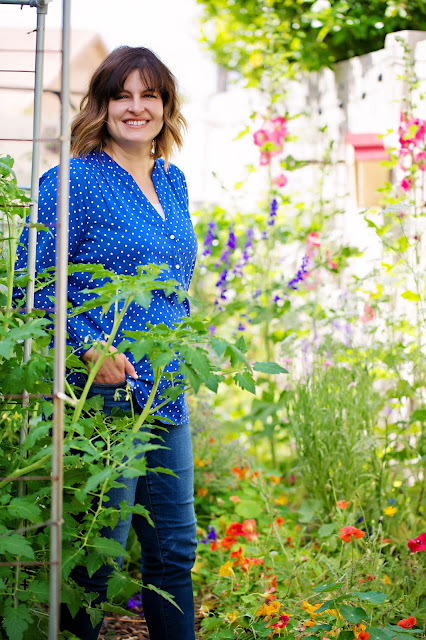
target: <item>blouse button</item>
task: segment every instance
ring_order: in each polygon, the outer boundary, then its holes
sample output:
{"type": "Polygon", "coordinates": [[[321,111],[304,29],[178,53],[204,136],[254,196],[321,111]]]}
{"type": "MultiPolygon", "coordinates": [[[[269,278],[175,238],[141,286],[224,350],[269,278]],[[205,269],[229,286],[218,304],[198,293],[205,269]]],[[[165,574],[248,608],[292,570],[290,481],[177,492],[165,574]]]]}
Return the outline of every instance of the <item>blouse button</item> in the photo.
{"type": "Polygon", "coordinates": [[[168,237],[172,240],[175,239],[175,235],[173,234],[172,234],[168,237]]]}

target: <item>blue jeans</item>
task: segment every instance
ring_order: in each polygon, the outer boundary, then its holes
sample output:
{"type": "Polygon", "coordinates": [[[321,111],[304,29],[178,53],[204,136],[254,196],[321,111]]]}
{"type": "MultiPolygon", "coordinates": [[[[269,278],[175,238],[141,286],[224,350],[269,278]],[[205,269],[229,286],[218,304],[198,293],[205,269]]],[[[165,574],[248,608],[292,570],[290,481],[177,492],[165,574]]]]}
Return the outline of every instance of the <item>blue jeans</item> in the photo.
{"type": "MultiPolygon", "coordinates": [[[[164,441],[160,443],[167,448],[146,452],[147,466],[151,468],[164,467],[172,470],[178,477],[160,473],[156,474],[148,472],[146,476],[118,479],[127,487],[110,489],[108,506],[118,507],[121,501],[128,500],[130,505],[141,504],[147,509],[154,523],[154,527],[142,516],[134,514],[125,521],[120,520],[114,529],[106,535],[120,542],[125,549],[131,523],[141,545],[142,578],[144,584],[151,584],[171,594],[183,613],[154,591],[142,588],[142,604],[151,640],[195,640],[194,623],[194,609],[191,570],[195,560],[196,538],[196,524],[193,501],[193,460],[189,425],[178,426],[170,425],[167,430],[152,428],[164,441]]],[[[73,619],[64,604],[61,610],[61,629],[70,631],[83,640],[97,640],[102,623],[93,628],[87,613],[82,608],[73,619]]],[[[72,578],[87,591],[99,593],[98,603],[106,600],[107,580],[112,568],[105,564],[90,579],[84,567],[76,567],[71,574],[72,578]]],[[[104,412],[109,415],[114,406],[130,412],[130,403],[123,392],[119,400],[114,400],[114,394],[121,385],[92,385],[90,395],[102,395],[104,399],[104,412]]]]}

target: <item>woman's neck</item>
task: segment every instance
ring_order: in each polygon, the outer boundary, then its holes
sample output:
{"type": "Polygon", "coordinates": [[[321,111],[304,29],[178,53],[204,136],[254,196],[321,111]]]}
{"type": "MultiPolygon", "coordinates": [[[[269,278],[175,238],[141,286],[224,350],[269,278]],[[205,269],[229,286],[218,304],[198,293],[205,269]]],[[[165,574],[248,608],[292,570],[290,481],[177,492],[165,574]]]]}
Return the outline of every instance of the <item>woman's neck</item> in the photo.
{"type": "Polygon", "coordinates": [[[155,163],[155,161],[146,149],[141,149],[137,151],[133,149],[126,149],[114,143],[114,141],[108,141],[104,149],[107,154],[124,169],[133,176],[134,179],[138,182],[142,181],[149,177],[150,179],[155,163]]]}

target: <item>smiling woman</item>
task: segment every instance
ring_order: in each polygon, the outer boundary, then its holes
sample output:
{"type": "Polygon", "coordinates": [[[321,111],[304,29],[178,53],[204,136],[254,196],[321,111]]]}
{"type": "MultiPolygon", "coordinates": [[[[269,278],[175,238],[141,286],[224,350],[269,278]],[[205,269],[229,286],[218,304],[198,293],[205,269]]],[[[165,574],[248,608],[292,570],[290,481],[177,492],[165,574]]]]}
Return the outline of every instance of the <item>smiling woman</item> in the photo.
{"type": "MultiPolygon", "coordinates": [[[[163,157],[167,168],[172,148],[182,146],[182,130],[187,125],[180,109],[180,102],[176,88],[176,80],[168,68],[148,49],[140,47],[119,47],[112,52],[100,66],[92,78],[88,92],[81,102],[81,110],[74,120],[71,131],[72,139],[72,153],[76,158],[94,151],[102,151],[110,137],[110,133],[108,129],[109,111],[114,108],[114,102],[124,100],[126,103],[130,96],[124,86],[132,74],[132,86],[138,75],[140,79],[138,90],[147,89],[145,96],[148,101],[161,99],[163,110],[163,126],[155,137],[154,159],[163,157]],[[156,98],[147,98],[152,94],[156,98]]],[[[135,89],[126,85],[126,89],[135,89]]]]}
{"type": "MultiPolygon", "coordinates": [[[[75,157],[70,162],[69,262],[80,265],[100,264],[118,274],[136,275],[142,265],[159,264],[165,269],[158,278],[172,278],[183,292],[188,290],[195,264],[197,244],[188,209],[188,195],[184,174],[168,161],[172,148],[182,144],[181,132],[185,122],[181,114],[173,75],[153,53],[145,48],[120,47],[109,55],[94,74],[80,112],[72,124],[72,151],[75,157]]],[[[154,376],[151,364],[147,356],[136,362],[131,352],[117,353],[117,347],[127,331],[148,330],[148,326],[164,323],[171,328],[190,314],[189,301],[159,289],[152,292],[151,304],[147,309],[134,302],[129,304],[111,348],[114,355],[105,359],[94,378],[89,395],[103,397],[104,414],[120,411],[142,413],[150,394],[154,392],[155,420],[150,432],[162,447],[146,452],[147,469],[170,469],[173,475],[150,472],[142,476],[120,478],[108,495],[108,506],[118,510],[122,504],[135,505],[136,513],[102,531],[102,536],[116,540],[125,548],[131,523],[141,544],[143,583],[154,588],[143,589],[142,600],[151,640],[194,640],[194,611],[191,574],[197,544],[193,500],[193,464],[187,404],[183,392],[166,404],[163,395],[172,384],[180,393],[185,381],[177,373],[180,364],[176,359],[168,365],[155,393],[154,376]],[[177,606],[164,599],[156,590],[168,592],[177,606]]],[[[68,344],[89,369],[99,357],[98,343],[104,343],[112,332],[114,312],[96,308],[67,319],[68,344]]],[[[39,234],[35,269],[39,272],[55,265],[55,244],[58,167],[42,176],[39,195],[39,222],[52,231],[39,234]]],[[[74,567],[70,576],[88,592],[95,593],[94,605],[106,601],[108,582],[114,568],[106,563],[91,575],[85,566],[74,567]]],[[[97,640],[101,623],[93,627],[89,614],[83,607],[73,617],[65,604],[61,611],[61,629],[70,631],[83,640],[97,640]]],[[[80,271],[69,274],[68,299],[71,307],[77,307],[93,295],[96,284],[82,266],[80,271]]],[[[25,228],[18,253],[17,269],[25,267],[28,232],[25,228]]],[[[51,307],[52,292],[47,287],[38,292],[37,308],[51,307]]],[[[82,389],[87,378],[83,375],[73,382],[82,389]]]]}

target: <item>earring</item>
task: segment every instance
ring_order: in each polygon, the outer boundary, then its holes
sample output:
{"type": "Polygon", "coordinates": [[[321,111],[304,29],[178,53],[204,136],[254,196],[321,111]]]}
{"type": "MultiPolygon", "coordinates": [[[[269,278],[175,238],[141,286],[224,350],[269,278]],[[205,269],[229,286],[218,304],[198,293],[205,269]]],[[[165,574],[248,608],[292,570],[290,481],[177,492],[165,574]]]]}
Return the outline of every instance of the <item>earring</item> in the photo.
{"type": "Polygon", "coordinates": [[[153,139],[152,142],[151,150],[150,155],[153,156],[155,155],[156,147],[155,143],[155,139],[153,139]]]}

